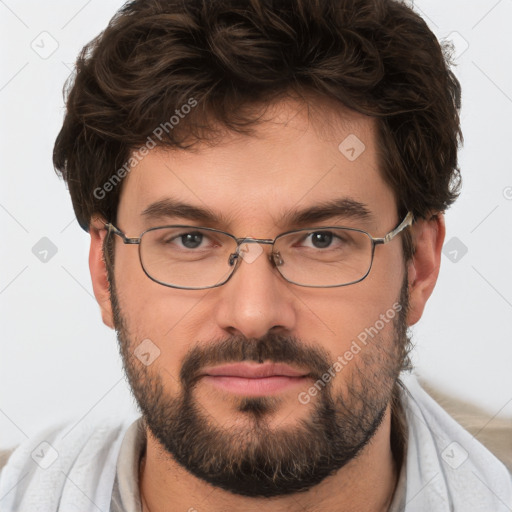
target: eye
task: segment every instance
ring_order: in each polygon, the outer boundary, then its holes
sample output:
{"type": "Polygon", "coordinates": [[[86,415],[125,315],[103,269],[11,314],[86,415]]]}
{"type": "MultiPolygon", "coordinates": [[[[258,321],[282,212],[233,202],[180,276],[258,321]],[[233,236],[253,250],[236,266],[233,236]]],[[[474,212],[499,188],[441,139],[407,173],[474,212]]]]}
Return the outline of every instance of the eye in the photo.
{"type": "Polygon", "coordinates": [[[215,245],[214,241],[209,238],[206,234],[199,231],[189,231],[185,232],[181,230],[171,229],[160,238],[160,244],[167,249],[185,250],[186,249],[192,250],[199,249],[207,249],[215,245]]]}
{"type": "Polygon", "coordinates": [[[183,246],[189,249],[194,249],[200,247],[204,237],[203,233],[196,232],[187,233],[183,234],[178,237],[183,246]]]}
{"type": "Polygon", "coordinates": [[[346,241],[338,235],[331,231],[315,231],[308,234],[304,236],[300,242],[300,246],[309,248],[318,249],[340,248],[346,241]]]}
{"type": "Polygon", "coordinates": [[[325,248],[330,246],[333,240],[333,236],[334,236],[332,232],[326,232],[315,232],[310,235],[311,240],[311,244],[316,248],[325,248]]]}

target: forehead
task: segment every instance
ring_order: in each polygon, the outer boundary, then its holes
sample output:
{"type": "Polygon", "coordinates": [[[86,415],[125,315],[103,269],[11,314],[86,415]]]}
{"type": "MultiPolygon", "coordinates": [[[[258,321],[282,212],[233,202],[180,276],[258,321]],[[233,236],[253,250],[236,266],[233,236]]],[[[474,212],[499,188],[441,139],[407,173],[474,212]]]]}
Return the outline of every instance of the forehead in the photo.
{"type": "Polygon", "coordinates": [[[381,177],[377,147],[375,119],[341,108],[337,104],[325,100],[310,104],[289,100],[276,103],[267,107],[251,135],[244,135],[228,132],[219,137],[215,144],[199,143],[191,150],[154,148],[133,167],[123,183],[118,213],[119,221],[141,226],[143,222],[142,212],[153,203],[167,198],[211,210],[224,219],[224,224],[244,222],[255,227],[267,222],[276,224],[289,211],[335,200],[342,197],[371,205],[372,210],[391,210],[391,219],[394,212],[394,194],[381,177]]]}

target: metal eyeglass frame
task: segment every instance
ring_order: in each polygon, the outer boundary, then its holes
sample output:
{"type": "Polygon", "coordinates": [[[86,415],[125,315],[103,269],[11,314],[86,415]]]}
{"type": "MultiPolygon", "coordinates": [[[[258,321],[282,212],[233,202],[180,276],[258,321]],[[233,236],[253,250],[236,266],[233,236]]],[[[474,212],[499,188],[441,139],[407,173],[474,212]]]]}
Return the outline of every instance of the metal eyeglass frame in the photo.
{"type": "Polygon", "coordinates": [[[303,231],[308,231],[332,229],[340,229],[340,228],[363,233],[369,238],[372,244],[370,265],[367,271],[361,278],[351,282],[338,285],[306,285],[298,283],[288,279],[279,271],[280,261],[280,254],[273,251],[273,246],[271,252],[268,257],[283,278],[288,282],[297,286],[313,288],[330,288],[346,286],[360,282],[368,276],[371,270],[373,263],[375,248],[378,245],[382,245],[387,243],[394,239],[397,235],[412,224],[414,220],[413,214],[409,211],[400,224],[383,237],[374,237],[367,232],[363,230],[341,226],[325,226],[314,228],[304,228],[285,232],[272,239],[238,238],[231,234],[217,229],[197,226],[183,225],[169,225],[150,228],[141,233],[139,237],[129,237],[123,232],[111,223],[106,223],[107,237],[112,233],[120,237],[124,244],[133,245],[139,245],[139,259],[142,269],[149,279],[161,285],[173,288],[189,290],[197,290],[215,288],[223,285],[229,281],[238,267],[240,262],[244,258],[239,258],[240,252],[240,246],[245,243],[256,243],[274,246],[275,242],[280,238],[286,235],[303,231]],[[159,229],[171,227],[188,228],[199,229],[223,234],[228,236],[234,240],[237,244],[236,252],[230,254],[229,263],[234,268],[226,279],[219,283],[213,285],[202,287],[188,287],[173,285],[160,281],[149,274],[143,264],[140,250],[142,237],[145,233],[159,229]]]}

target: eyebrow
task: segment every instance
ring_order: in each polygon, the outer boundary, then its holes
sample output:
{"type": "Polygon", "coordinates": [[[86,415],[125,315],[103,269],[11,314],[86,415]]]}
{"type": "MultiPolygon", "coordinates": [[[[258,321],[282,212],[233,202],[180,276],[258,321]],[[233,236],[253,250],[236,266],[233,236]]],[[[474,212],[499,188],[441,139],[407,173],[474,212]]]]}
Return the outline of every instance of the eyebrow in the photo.
{"type": "Polygon", "coordinates": [[[212,223],[220,223],[221,217],[208,208],[199,207],[169,198],[165,198],[151,204],[141,212],[141,216],[149,220],[171,217],[184,218],[190,220],[212,223]]]}
{"type": "Polygon", "coordinates": [[[374,220],[374,216],[367,206],[363,203],[350,198],[339,198],[329,201],[323,202],[302,210],[295,209],[288,212],[283,215],[281,222],[299,225],[305,225],[336,218],[351,219],[359,220],[365,222],[369,222],[374,220]]]}
{"type": "MultiPolygon", "coordinates": [[[[353,219],[367,222],[374,220],[374,216],[365,204],[350,198],[339,198],[333,200],[320,203],[304,209],[295,208],[286,212],[280,216],[278,224],[301,226],[334,218],[353,219]]],[[[168,218],[180,218],[215,225],[230,223],[222,214],[217,214],[210,209],[189,204],[170,198],[165,198],[152,203],[141,212],[141,216],[148,220],[154,220],[168,218]]]]}

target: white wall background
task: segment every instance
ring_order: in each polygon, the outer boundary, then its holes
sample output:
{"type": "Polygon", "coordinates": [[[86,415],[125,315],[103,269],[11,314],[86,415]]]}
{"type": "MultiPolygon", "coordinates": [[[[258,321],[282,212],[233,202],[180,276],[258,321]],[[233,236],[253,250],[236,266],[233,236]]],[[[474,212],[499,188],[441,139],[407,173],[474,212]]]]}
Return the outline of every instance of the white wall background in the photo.
{"type": "MultiPolygon", "coordinates": [[[[117,0],[55,0],[51,2],[0,0],[0,222],[2,237],[0,244],[0,448],[16,444],[46,425],[62,419],[87,420],[135,413],[117,352],[115,333],[103,326],[92,292],[88,267],[88,235],[78,227],[65,186],[54,174],[51,162],[52,147],[63,118],[62,86],[81,47],[99,32],[122,3],[117,0]],[[43,262],[34,254],[49,247],[46,236],[57,251],[43,262]]],[[[512,0],[419,0],[414,5],[439,37],[453,39],[458,55],[456,73],[463,85],[463,127],[466,145],[459,155],[465,184],[460,199],[447,214],[447,239],[439,283],[420,323],[414,330],[416,348],[414,358],[418,373],[444,391],[480,405],[492,416],[512,417],[512,145],[512,41],[509,30],[512,19],[512,0]]]]}

